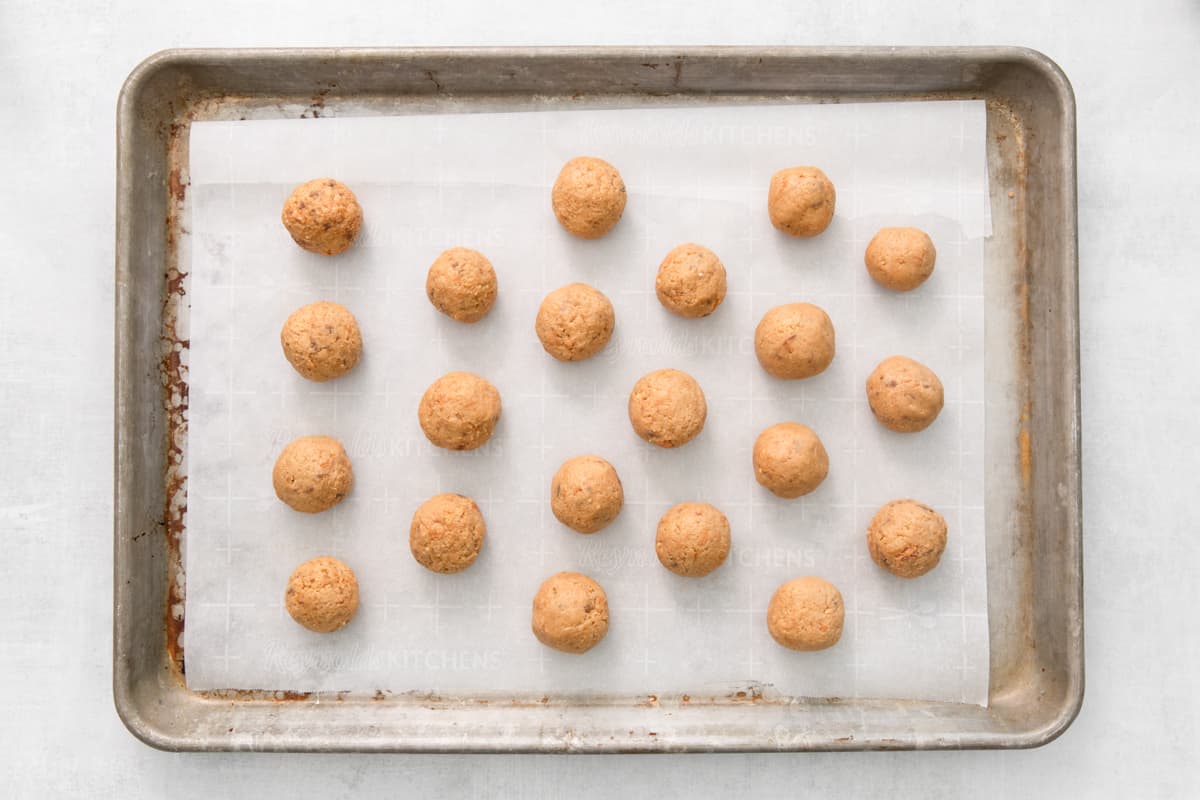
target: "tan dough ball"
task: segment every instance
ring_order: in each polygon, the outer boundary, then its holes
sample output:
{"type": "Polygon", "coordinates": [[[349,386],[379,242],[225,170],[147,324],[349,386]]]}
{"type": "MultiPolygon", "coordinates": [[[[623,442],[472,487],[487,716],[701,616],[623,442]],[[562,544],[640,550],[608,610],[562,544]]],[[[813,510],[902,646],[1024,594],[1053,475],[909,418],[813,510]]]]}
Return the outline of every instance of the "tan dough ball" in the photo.
{"type": "Polygon", "coordinates": [[[767,623],[770,634],[781,645],[792,650],[813,651],[829,648],[840,640],[844,623],[844,605],[842,596],[834,585],[819,577],[809,576],[791,580],[780,586],[771,598],[767,612],[767,623]]]}
{"type": "Polygon", "coordinates": [[[794,237],[808,238],[822,233],[832,221],[836,203],[835,187],[822,170],[812,166],[797,166],[776,172],[771,178],[768,196],[768,209],[771,221],[775,228],[794,237]]]}
{"type": "Polygon", "coordinates": [[[801,379],[815,376],[829,367],[835,355],[835,332],[830,318],[820,307],[807,303],[793,303],[773,307],[760,320],[755,333],[755,352],[760,364],[767,373],[780,379],[801,379]]]}
{"type": "Polygon", "coordinates": [[[442,313],[458,321],[470,323],[477,322],[487,314],[494,304],[497,294],[497,277],[491,262],[481,253],[473,249],[458,247],[443,251],[430,267],[427,275],[426,292],[433,306],[442,313]]]}
{"type": "Polygon", "coordinates": [[[351,462],[341,442],[328,436],[305,436],[294,440],[286,446],[277,459],[273,469],[273,484],[276,496],[294,510],[307,513],[322,512],[341,502],[351,490],[353,479],[351,462]]]}
{"type": "Polygon", "coordinates": [[[586,239],[597,239],[608,233],[621,218],[627,201],[626,187],[617,169],[602,159],[590,157],[577,157],[567,162],[562,168],[552,189],[552,206],[559,223],[572,235],[586,239]]]}
{"type": "Polygon", "coordinates": [[[660,264],[656,279],[656,295],[665,308],[683,317],[698,318],[712,314],[724,299],[727,287],[725,268],[714,252],[698,244],[686,243],[676,247],[669,252],[660,264]]]}
{"type": "Polygon", "coordinates": [[[342,183],[330,178],[320,178],[303,183],[295,189],[284,204],[281,219],[293,240],[305,250],[324,255],[336,255],[348,249],[354,242],[362,227],[363,213],[354,193],[342,183]]]}
{"type": "Polygon", "coordinates": [[[828,455],[819,437],[809,427],[793,422],[783,422],[769,427],[759,435],[754,445],[752,457],[756,480],[763,486],[781,498],[792,499],[811,493],[825,480],[829,469],[828,455]]]}
{"type": "Polygon", "coordinates": [[[672,507],[659,520],[656,537],[656,552],[660,562],[670,571],[683,577],[702,577],[708,575],[724,562],[730,550],[730,527],[727,517],[715,507],[707,503],[685,502],[672,507]]]}
{"type": "Polygon", "coordinates": [[[321,556],[305,562],[297,567],[290,576],[285,594],[285,603],[287,611],[296,622],[313,632],[328,633],[344,628],[355,616],[359,603],[359,592],[357,580],[351,568],[338,559],[328,556],[321,556]]]}
{"type": "Polygon", "coordinates": [[[623,488],[617,472],[609,462],[595,455],[585,455],[571,458],[563,463],[553,477],[551,487],[551,505],[554,515],[561,523],[578,532],[588,534],[599,531],[611,523],[621,511],[624,501],[623,488]]]}
{"type": "Polygon", "coordinates": [[[312,381],[323,382],[340,376],[355,368],[361,357],[363,344],[361,334],[355,318],[347,308],[334,302],[320,301],[300,307],[288,317],[281,331],[280,339],[284,355],[299,374],[312,381]]]}
{"type": "Polygon", "coordinates": [[[559,572],[543,582],[534,597],[532,611],[532,632],[542,644],[563,652],[579,654],[588,651],[605,637],[609,624],[609,609],[606,595],[602,587],[590,577],[574,572],[559,572]]]}
{"type": "Polygon", "coordinates": [[[485,379],[471,373],[457,371],[444,374],[426,390],[419,404],[418,414],[421,427],[428,439],[436,446],[452,450],[473,450],[485,444],[490,438],[501,415],[501,397],[495,386],[485,379]]]}
{"type": "Polygon", "coordinates": [[[635,432],[645,441],[663,448],[679,447],[694,439],[703,429],[708,414],[704,394],[698,383],[687,373],[674,369],[660,369],[647,374],[637,381],[631,392],[628,403],[628,413],[635,432]]]}
{"type": "Polygon", "coordinates": [[[599,353],[606,345],[611,337],[615,323],[615,313],[611,302],[602,292],[586,284],[573,283],[551,291],[543,300],[535,320],[535,331],[546,352],[560,361],[582,361],[599,353]]]}
{"type": "Polygon", "coordinates": [[[476,560],[483,546],[486,534],[486,524],[480,509],[471,498],[458,494],[444,493],[434,496],[421,505],[414,514],[410,526],[410,549],[415,560],[431,571],[445,574],[461,572],[476,560]]]}
{"type": "Polygon", "coordinates": [[[869,551],[875,563],[892,574],[902,578],[915,578],[927,573],[937,566],[947,544],[947,525],[943,516],[928,506],[909,499],[890,501],[876,513],[868,527],[867,539],[869,551]]]}
{"type": "Polygon", "coordinates": [[[865,252],[865,264],[870,275],[880,285],[896,291],[909,291],[921,285],[933,273],[936,257],[936,250],[930,237],[922,230],[910,227],[888,227],[882,229],[872,238],[865,252]]]}
{"type": "Polygon", "coordinates": [[[904,433],[919,432],[930,426],[937,418],[944,405],[944,392],[942,384],[934,372],[924,365],[912,359],[902,356],[892,356],[879,363],[866,382],[866,390],[869,406],[879,422],[892,431],[904,433]]]}

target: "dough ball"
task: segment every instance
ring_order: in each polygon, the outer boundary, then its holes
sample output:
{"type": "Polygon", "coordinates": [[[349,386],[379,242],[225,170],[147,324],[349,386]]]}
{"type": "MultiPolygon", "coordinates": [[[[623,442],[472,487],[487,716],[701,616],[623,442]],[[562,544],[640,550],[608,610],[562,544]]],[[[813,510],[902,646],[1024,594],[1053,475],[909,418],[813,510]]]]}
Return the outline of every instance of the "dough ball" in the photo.
{"type": "Polygon", "coordinates": [[[701,577],[709,574],[724,562],[730,549],[730,525],[725,515],[715,507],[707,503],[685,502],[672,507],[661,517],[657,527],[656,552],[660,562],[671,572],[686,577],[701,577]]]}
{"type": "Polygon", "coordinates": [[[350,459],[340,441],[326,436],[305,436],[294,440],[286,446],[277,459],[273,469],[273,485],[277,497],[296,511],[311,513],[322,512],[341,502],[348,494],[354,482],[350,459]]]}
{"type": "Polygon", "coordinates": [[[572,457],[563,463],[553,477],[551,487],[551,505],[554,515],[561,523],[578,532],[588,534],[597,532],[612,522],[622,509],[624,498],[622,485],[614,467],[604,459],[594,455],[572,457]]]}
{"type": "Polygon", "coordinates": [[[305,250],[324,255],[336,255],[348,249],[354,242],[362,227],[363,212],[353,192],[342,183],[330,178],[320,178],[303,183],[294,190],[285,203],[281,216],[283,224],[295,242],[305,250]]]}
{"type": "Polygon", "coordinates": [[[601,641],[607,633],[609,622],[609,609],[606,595],[602,587],[588,576],[573,572],[559,572],[542,583],[533,600],[532,629],[535,636],[542,644],[567,653],[584,653],[601,641]]]}
{"type": "Polygon", "coordinates": [[[872,559],[881,567],[894,575],[904,578],[914,578],[925,574],[937,566],[947,544],[947,525],[943,516],[928,506],[909,499],[890,501],[878,511],[868,527],[867,542],[872,559]]]}
{"type": "Polygon", "coordinates": [[[427,295],[435,308],[442,313],[460,322],[474,323],[483,318],[493,306],[497,295],[497,280],[495,271],[490,261],[481,253],[472,249],[457,247],[442,252],[430,267],[427,275],[426,288],[427,295]]]}
{"type": "Polygon", "coordinates": [[[771,221],[775,228],[794,237],[808,238],[821,234],[829,225],[835,212],[836,194],[834,186],[822,170],[812,166],[799,166],[778,171],[771,178],[768,196],[768,209],[771,221]]]}
{"type": "Polygon", "coordinates": [[[340,629],[347,625],[355,615],[359,604],[359,593],[357,580],[351,568],[338,559],[328,556],[321,556],[300,564],[291,574],[285,594],[285,603],[287,611],[296,622],[314,632],[329,633],[340,629]]]}
{"type": "Polygon", "coordinates": [[[582,361],[599,353],[607,344],[612,334],[615,322],[615,313],[610,300],[599,290],[582,283],[572,283],[552,291],[544,298],[536,317],[535,330],[546,352],[560,361],[582,361]]]}
{"type": "Polygon", "coordinates": [[[773,307],[760,320],[755,333],[755,350],[759,363],[768,374],[781,379],[801,379],[815,376],[828,368],[835,355],[835,332],[830,318],[820,307],[807,303],[793,303],[773,307]]]}
{"type": "Polygon", "coordinates": [[[660,264],[656,280],[656,293],[659,300],[667,309],[683,317],[696,318],[708,316],[722,303],[726,293],[726,272],[722,263],[713,251],[698,244],[686,243],[676,247],[669,252],[660,264]]]}
{"type": "Polygon", "coordinates": [[[296,371],[309,380],[322,382],[341,376],[354,368],[361,358],[363,342],[356,319],[348,309],[334,302],[320,301],[300,307],[288,317],[281,331],[280,339],[284,354],[296,371]]]}
{"type": "Polygon", "coordinates": [[[552,190],[552,206],[559,223],[572,235],[586,239],[597,239],[605,235],[617,224],[623,213],[627,198],[625,185],[618,170],[606,161],[591,157],[577,157],[567,162],[560,171],[552,190]]]}
{"type": "Polygon", "coordinates": [[[896,291],[909,291],[921,285],[933,272],[937,253],[930,237],[922,230],[910,227],[888,227],[882,229],[872,238],[865,252],[865,264],[870,275],[880,285],[896,291]]]}
{"type": "Polygon", "coordinates": [[[806,426],[793,422],[783,422],[769,427],[759,435],[754,445],[752,457],[756,480],[763,486],[781,498],[792,499],[811,493],[822,483],[828,474],[829,462],[827,453],[817,434],[806,426]]]}
{"type": "Polygon", "coordinates": [[[647,374],[637,381],[630,394],[628,405],[628,413],[635,432],[647,442],[665,448],[679,447],[694,439],[703,429],[707,414],[706,399],[698,383],[687,373],[674,369],[660,369],[647,374]]]}
{"type": "Polygon", "coordinates": [[[488,381],[471,373],[456,371],[447,373],[433,383],[425,392],[420,402],[418,412],[420,425],[427,438],[436,446],[452,450],[473,450],[485,444],[490,438],[501,415],[501,399],[498,390],[488,381]]]}
{"type": "Polygon", "coordinates": [[[434,496],[421,505],[414,514],[410,526],[410,549],[416,561],[429,570],[440,573],[455,573],[466,569],[475,561],[481,550],[486,534],[486,525],[480,509],[472,499],[458,494],[443,493],[434,496]]]}
{"type": "Polygon", "coordinates": [[[892,431],[906,433],[923,431],[935,421],[944,405],[944,392],[942,384],[934,372],[924,365],[912,359],[902,356],[892,356],[879,363],[866,382],[867,399],[872,411],[879,422],[892,431]]]}
{"type": "Polygon", "coordinates": [[[767,623],[770,634],[781,645],[792,650],[811,651],[826,649],[840,641],[844,623],[844,605],[842,596],[834,585],[819,577],[809,576],[791,580],[780,586],[771,598],[767,612],[767,623]]]}

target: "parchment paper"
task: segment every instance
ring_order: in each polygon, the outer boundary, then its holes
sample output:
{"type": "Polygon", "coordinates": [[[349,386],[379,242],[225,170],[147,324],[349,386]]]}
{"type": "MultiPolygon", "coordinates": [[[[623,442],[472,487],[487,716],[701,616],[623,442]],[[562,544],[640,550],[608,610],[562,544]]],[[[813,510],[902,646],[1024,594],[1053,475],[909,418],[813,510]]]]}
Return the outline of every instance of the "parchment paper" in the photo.
{"type": "Polygon", "coordinates": [[[191,130],[190,393],[186,559],[186,674],[189,687],[309,690],[722,693],[754,682],[788,695],[894,697],[986,703],[988,672],[984,531],[983,237],[989,232],[982,102],[860,105],[737,106],[198,123],[191,130]],[[416,421],[418,397],[437,376],[454,368],[477,372],[498,385],[505,406],[495,439],[474,454],[439,451],[425,440],[416,421]],[[604,585],[613,611],[610,635],[589,654],[574,657],[542,648],[529,631],[530,601],[541,580],[560,569],[587,572],[604,585]],[[277,334],[291,310],[320,298],[341,301],[357,315],[365,340],[365,358],[352,374],[324,385],[303,381],[282,357],[277,334]],[[753,327],[768,307],[793,300],[813,301],[828,311],[837,329],[837,358],[825,374],[798,383],[765,376],[752,354],[753,327]],[[917,581],[895,579],[872,564],[865,543],[866,524],[882,502],[901,497],[920,498],[946,515],[951,538],[940,568],[917,581]],[[283,446],[295,436],[321,433],[341,438],[353,459],[356,483],[347,502],[319,516],[294,513],[273,496],[270,467],[283,446]],[[636,438],[625,415],[628,390],[644,372],[669,365],[692,373],[707,393],[710,417],[701,437],[680,450],[658,450],[636,438]],[[588,362],[562,365],[544,354],[532,330],[536,308],[548,290],[577,279],[598,286],[617,307],[617,330],[607,350],[588,362]],[[348,182],[365,208],[366,226],[356,248],[334,259],[307,254],[293,244],[278,220],[282,203],[297,182],[326,174],[348,182]],[[489,527],[485,549],[473,568],[454,576],[430,574],[411,559],[407,539],[411,513],[439,490],[466,493],[480,502],[489,527]],[[549,189],[563,161],[584,153],[617,164],[630,190],[626,214],[610,237],[589,243],[560,230],[549,208],[549,189]],[[840,587],[848,609],[842,642],[823,653],[794,653],[776,646],[765,629],[765,605],[780,582],[805,574],[822,575],[840,587]],[[862,383],[878,360],[898,352],[931,365],[946,385],[946,408],[934,426],[919,435],[893,435],[872,419],[862,383]],[[779,501],[755,483],[749,451],[759,430],[784,419],[805,422],[820,434],[832,459],[828,481],[803,500],[779,501]],[[712,501],[731,519],[734,547],[727,564],[703,580],[679,578],[658,565],[653,544],[657,519],[672,503],[712,501]],[[558,525],[548,507],[550,477],[565,458],[593,451],[612,461],[625,483],[626,507],[612,527],[590,537],[558,525]],[[343,558],[359,575],[362,606],[352,625],[333,635],[312,634],[292,622],[281,605],[287,577],[296,564],[324,553],[343,558]],[[500,299],[487,319],[470,327],[438,315],[424,296],[425,270],[443,248],[460,245],[481,249],[499,271],[500,299]],[[709,245],[728,267],[729,296],[713,317],[685,321],[666,312],[654,298],[654,271],[668,249],[687,240],[709,245]],[[838,188],[837,217],[824,235],[804,242],[776,233],[765,214],[766,187],[773,171],[794,164],[820,164],[838,188]],[[938,247],[937,271],[920,290],[900,296],[874,286],[862,264],[864,246],[879,226],[912,224],[928,229],[938,247]]]}

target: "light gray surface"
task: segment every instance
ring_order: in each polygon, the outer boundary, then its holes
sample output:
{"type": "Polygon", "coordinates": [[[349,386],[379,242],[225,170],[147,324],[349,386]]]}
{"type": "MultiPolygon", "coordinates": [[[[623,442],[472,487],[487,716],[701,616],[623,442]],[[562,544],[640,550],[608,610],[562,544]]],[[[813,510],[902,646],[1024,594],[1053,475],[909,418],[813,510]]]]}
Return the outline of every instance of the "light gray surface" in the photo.
{"type": "Polygon", "coordinates": [[[502,10],[481,2],[468,11],[433,4],[366,11],[305,4],[103,5],[85,14],[71,4],[13,3],[0,10],[0,48],[8,99],[0,130],[11,179],[0,197],[0,242],[7,257],[0,306],[0,439],[4,446],[0,501],[8,557],[0,568],[0,598],[9,610],[0,626],[0,673],[10,706],[0,723],[7,782],[23,794],[82,793],[100,797],[180,791],[197,795],[232,788],[261,797],[323,788],[333,795],[388,789],[433,794],[448,790],[539,796],[570,785],[572,793],[624,786],[667,797],[752,788],[769,793],[843,789],[862,797],[909,793],[996,796],[1075,793],[1191,796],[1200,789],[1189,763],[1197,727],[1197,620],[1185,580],[1199,549],[1183,503],[1196,491],[1192,445],[1200,432],[1190,405],[1199,388],[1190,333],[1200,295],[1194,268],[1200,158],[1184,134],[1200,120],[1192,78],[1200,67],[1200,11],[1192,2],[1163,3],[1135,20],[1125,7],[1103,12],[1081,3],[1051,10],[1024,1],[987,9],[884,12],[885,4],[771,4],[753,15],[734,3],[728,16],[672,1],[641,12],[631,3],[502,10]],[[163,47],[185,45],[719,43],[783,44],[1020,44],[1038,48],[1058,60],[1074,83],[1079,105],[1080,199],[1088,690],[1083,713],[1062,739],[1039,751],[1008,753],[872,754],[803,756],[501,757],[172,756],[150,751],[126,734],[112,710],[110,692],[110,601],[113,107],[119,82],[143,55],[163,47]]]}

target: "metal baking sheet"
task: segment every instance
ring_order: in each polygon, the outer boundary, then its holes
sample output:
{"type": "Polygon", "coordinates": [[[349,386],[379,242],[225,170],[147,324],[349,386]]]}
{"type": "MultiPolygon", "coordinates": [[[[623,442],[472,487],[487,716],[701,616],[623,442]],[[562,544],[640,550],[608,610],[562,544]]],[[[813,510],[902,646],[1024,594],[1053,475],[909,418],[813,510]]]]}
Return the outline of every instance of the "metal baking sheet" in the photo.
{"type": "Polygon", "coordinates": [[[686,50],[558,50],[174,51],[150,58],[127,81],[119,111],[116,581],[114,688],[118,710],[132,731],[153,745],[173,749],[646,751],[986,747],[1034,746],[1052,738],[1073,719],[1082,696],[1082,669],[1073,100],[1064,76],[1042,55],[1017,49],[704,49],[686,50]],[[432,693],[316,694],[187,691],[181,679],[187,663],[178,645],[185,589],[179,551],[186,543],[187,334],[176,326],[182,293],[178,240],[188,184],[187,136],[192,120],[450,111],[620,107],[742,102],[774,103],[979,97],[987,101],[993,236],[986,247],[988,512],[986,517],[991,685],[987,709],[960,703],[789,697],[752,683],[715,696],[432,693]]]}

